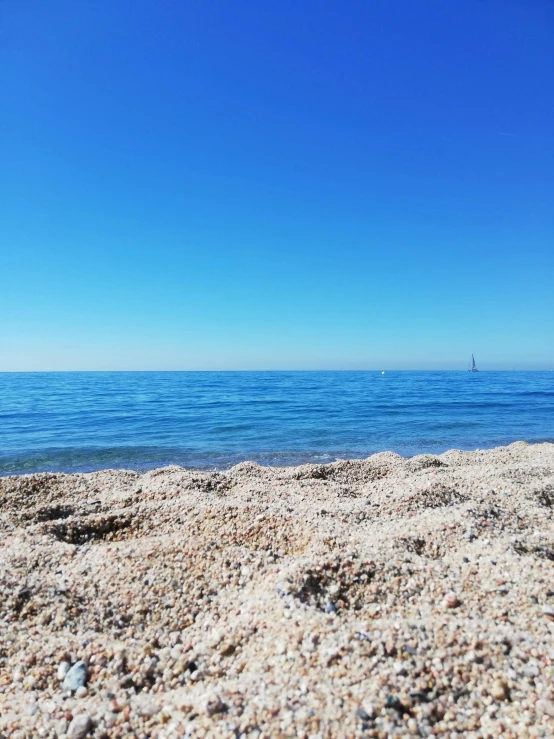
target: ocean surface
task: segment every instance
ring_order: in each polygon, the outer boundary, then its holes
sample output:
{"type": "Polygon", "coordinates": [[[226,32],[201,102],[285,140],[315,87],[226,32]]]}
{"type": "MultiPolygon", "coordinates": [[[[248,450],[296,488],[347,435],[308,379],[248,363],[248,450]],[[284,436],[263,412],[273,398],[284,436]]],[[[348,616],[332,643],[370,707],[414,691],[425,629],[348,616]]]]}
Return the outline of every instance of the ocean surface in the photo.
{"type": "Polygon", "coordinates": [[[0,475],[48,471],[87,471],[106,468],[148,469],[173,464],[198,468],[226,468],[243,460],[254,460],[265,465],[286,465],[364,457],[379,451],[391,450],[406,456],[422,453],[438,453],[453,448],[465,449],[488,448],[518,440],[554,442],[554,372],[406,372],[347,371],[341,372],[168,372],[0,373],[0,475]]]}

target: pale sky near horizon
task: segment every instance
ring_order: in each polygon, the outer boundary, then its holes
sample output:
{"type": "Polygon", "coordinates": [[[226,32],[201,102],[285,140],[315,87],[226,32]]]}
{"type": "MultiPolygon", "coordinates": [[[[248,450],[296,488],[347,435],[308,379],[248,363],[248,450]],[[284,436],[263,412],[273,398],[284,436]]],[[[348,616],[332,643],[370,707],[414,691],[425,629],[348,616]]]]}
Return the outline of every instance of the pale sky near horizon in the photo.
{"type": "Polygon", "coordinates": [[[2,0],[0,12],[0,371],[115,369],[465,369],[472,351],[483,369],[554,369],[554,4],[548,0],[466,0],[461,4],[432,0],[300,2],[125,0],[2,0]]]}

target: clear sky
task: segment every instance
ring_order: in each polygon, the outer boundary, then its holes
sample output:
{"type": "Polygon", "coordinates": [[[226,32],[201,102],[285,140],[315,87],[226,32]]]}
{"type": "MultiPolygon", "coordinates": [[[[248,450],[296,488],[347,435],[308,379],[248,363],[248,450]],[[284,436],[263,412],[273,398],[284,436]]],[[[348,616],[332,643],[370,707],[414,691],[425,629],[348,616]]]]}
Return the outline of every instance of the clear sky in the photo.
{"type": "Polygon", "coordinates": [[[485,368],[554,368],[554,3],[550,0],[365,0],[344,2],[320,0],[1,0],[0,13],[0,370],[96,369],[465,368],[471,351],[485,368]]]}

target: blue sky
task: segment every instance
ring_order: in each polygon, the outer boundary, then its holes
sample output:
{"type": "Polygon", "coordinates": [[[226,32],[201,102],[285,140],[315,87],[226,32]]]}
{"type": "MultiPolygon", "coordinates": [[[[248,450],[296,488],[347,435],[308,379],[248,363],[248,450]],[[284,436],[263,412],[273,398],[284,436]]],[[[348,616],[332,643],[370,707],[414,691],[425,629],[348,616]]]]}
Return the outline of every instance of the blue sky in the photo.
{"type": "Polygon", "coordinates": [[[464,368],[472,351],[483,368],[554,368],[554,4],[549,0],[413,0],[341,2],[165,0],[4,0],[0,5],[0,274],[0,370],[141,369],[464,368]]]}

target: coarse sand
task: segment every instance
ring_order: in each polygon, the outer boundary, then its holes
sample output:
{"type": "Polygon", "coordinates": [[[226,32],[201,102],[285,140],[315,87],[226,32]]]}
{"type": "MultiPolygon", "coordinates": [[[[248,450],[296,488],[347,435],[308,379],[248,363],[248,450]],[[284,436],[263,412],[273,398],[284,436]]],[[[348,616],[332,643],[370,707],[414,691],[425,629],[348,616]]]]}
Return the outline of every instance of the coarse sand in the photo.
{"type": "Polygon", "coordinates": [[[554,737],[554,445],[519,442],[492,450],[424,455],[406,459],[389,452],[364,459],[289,468],[269,468],[246,462],[223,472],[205,473],[171,466],[145,473],[109,470],[87,474],[40,474],[0,479],[0,737],[307,737],[554,737]]]}

